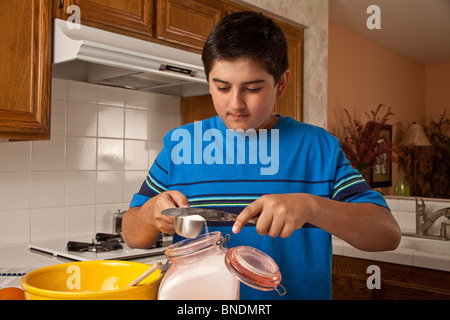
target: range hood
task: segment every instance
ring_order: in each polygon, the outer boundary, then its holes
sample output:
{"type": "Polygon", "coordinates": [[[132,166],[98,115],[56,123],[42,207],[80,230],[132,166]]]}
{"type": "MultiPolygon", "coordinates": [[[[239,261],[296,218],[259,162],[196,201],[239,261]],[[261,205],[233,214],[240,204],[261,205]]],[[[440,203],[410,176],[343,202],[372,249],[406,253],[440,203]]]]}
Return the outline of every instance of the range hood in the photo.
{"type": "Polygon", "coordinates": [[[209,90],[200,55],[166,46],[105,31],[91,27],[83,26],[79,29],[69,29],[66,20],[54,19],[53,77],[89,82],[97,84],[172,95],[183,97],[203,95],[208,94],[209,90]]]}

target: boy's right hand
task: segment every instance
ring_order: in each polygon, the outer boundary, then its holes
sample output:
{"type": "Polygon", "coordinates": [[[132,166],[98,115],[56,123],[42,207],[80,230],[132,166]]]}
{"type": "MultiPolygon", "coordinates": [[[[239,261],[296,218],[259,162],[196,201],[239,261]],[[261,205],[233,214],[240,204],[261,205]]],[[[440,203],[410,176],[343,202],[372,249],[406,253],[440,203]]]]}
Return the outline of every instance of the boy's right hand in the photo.
{"type": "Polygon", "coordinates": [[[189,207],[188,200],[181,192],[175,191],[166,191],[150,199],[142,206],[129,208],[122,221],[122,236],[126,244],[132,248],[149,248],[155,244],[160,236],[160,232],[172,235],[175,231],[174,224],[174,217],[160,215],[163,209],[175,207],[189,207]]]}

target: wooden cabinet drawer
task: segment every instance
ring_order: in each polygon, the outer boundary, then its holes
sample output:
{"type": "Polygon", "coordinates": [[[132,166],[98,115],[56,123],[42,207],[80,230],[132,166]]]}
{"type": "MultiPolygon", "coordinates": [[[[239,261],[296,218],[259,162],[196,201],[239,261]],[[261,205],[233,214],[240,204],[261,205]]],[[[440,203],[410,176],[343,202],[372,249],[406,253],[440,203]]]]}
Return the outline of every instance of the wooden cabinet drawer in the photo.
{"type": "Polygon", "coordinates": [[[395,264],[385,262],[335,255],[333,257],[333,270],[332,274],[333,292],[333,299],[366,299],[389,300],[415,300],[442,299],[446,300],[450,299],[450,273],[448,272],[417,267],[395,264]],[[380,269],[380,289],[368,289],[366,285],[366,281],[371,274],[367,274],[367,268],[372,265],[377,265],[380,269]]]}

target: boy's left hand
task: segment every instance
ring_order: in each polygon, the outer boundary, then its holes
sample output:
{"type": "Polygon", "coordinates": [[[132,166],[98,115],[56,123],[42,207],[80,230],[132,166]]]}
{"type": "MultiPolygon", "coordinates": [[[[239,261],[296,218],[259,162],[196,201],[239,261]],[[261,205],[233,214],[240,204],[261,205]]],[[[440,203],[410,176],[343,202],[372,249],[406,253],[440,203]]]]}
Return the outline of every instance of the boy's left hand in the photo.
{"type": "Polygon", "coordinates": [[[302,227],[312,216],[312,203],[310,195],[306,194],[272,194],[265,195],[256,200],[249,205],[241,212],[236,220],[232,229],[233,233],[239,233],[242,228],[252,217],[259,216],[256,226],[257,232],[262,235],[268,235],[272,237],[279,236],[283,238],[289,237],[293,231],[302,227]]]}

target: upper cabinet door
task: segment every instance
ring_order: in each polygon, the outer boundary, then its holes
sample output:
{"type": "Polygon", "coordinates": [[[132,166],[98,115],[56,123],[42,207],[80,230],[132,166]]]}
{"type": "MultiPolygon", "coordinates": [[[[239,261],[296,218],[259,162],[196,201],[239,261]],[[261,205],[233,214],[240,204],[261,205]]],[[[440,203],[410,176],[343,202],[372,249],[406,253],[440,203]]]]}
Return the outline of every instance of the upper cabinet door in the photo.
{"type": "Polygon", "coordinates": [[[48,139],[50,135],[50,103],[51,81],[51,0],[1,0],[0,5],[0,55],[2,59],[0,66],[0,137],[5,138],[19,140],[48,139]]]}
{"type": "Polygon", "coordinates": [[[192,51],[201,52],[205,42],[215,24],[218,23],[221,17],[221,2],[216,0],[192,0],[188,1],[184,0],[157,0],[156,31],[156,38],[187,47],[192,51]]]}
{"type": "Polygon", "coordinates": [[[58,8],[61,12],[56,15],[63,19],[67,19],[72,15],[72,11],[67,12],[70,5],[75,5],[79,7],[80,11],[81,24],[90,26],[139,38],[147,39],[153,37],[153,17],[154,5],[153,0],[128,0],[124,1],[112,0],[59,0],[58,8]]]}

